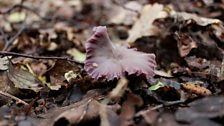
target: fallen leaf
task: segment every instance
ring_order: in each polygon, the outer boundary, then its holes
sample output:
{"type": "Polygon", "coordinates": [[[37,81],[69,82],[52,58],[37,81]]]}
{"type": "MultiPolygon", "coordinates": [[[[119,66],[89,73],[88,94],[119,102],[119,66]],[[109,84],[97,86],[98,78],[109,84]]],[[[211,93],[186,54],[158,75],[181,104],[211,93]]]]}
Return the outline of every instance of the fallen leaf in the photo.
{"type": "Polygon", "coordinates": [[[66,53],[72,56],[74,60],[80,63],[84,63],[85,59],[86,59],[86,55],[75,48],[74,48],[67,50],[67,52],[66,53]]]}
{"type": "Polygon", "coordinates": [[[224,28],[222,23],[218,23],[220,24],[212,24],[211,27],[213,30],[214,35],[221,41],[223,42],[224,40],[224,28]]]}
{"type": "Polygon", "coordinates": [[[108,109],[107,105],[101,103],[99,112],[101,121],[100,124],[100,126],[119,126],[119,117],[115,111],[110,111],[112,110],[108,109]]]}
{"type": "MultiPolygon", "coordinates": [[[[101,103],[99,103],[96,99],[102,98],[102,95],[103,91],[101,90],[91,90],[87,92],[87,93],[81,100],[75,103],[68,106],[63,107],[54,109],[49,113],[47,113],[41,116],[42,117],[47,118],[47,120],[46,120],[39,125],[41,126],[45,126],[64,125],[66,122],[66,124],[75,125],[81,124],[85,122],[86,122],[99,118],[100,115],[99,114],[101,103]]],[[[119,106],[117,105],[108,105],[104,107],[110,112],[114,111],[115,113],[119,108],[119,106]]]]}
{"type": "Polygon", "coordinates": [[[189,24],[193,22],[196,22],[197,25],[203,26],[207,26],[212,29],[213,34],[222,41],[224,40],[224,29],[222,21],[218,19],[214,19],[202,17],[198,15],[190,13],[184,12],[177,12],[171,8],[167,7],[168,8],[170,9],[165,9],[169,16],[174,18],[175,19],[179,21],[187,21],[188,25],[189,24]]]}
{"type": "Polygon", "coordinates": [[[79,73],[73,73],[75,72],[71,70],[71,71],[66,72],[64,75],[65,79],[70,83],[72,83],[72,80],[74,80],[81,76],[79,73]]]}
{"type": "Polygon", "coordinates": [[[34,73],[39,77],[39,76],[43,76],[47,71],[47,65],[42,62],[32,62],[30,65],[31,68],[34,73]]]}
{"type": "Polygon", "coordinates": [[[166,72],[162,70],[155,70],[154,73],[155,71],[155,75],[168,78],[172,78],[173,76],[171,72],[171,71],[166,72]]]}
{"type": "Polygon", "coordinates": [[[151,107],[148,108],[150,109],[146,109],[145,111],[145,109],[140,111],[137,113],[136,113],[135,117],[137,117],[142,116],[148,125],[150,125],[154,124],[157,120],[157,118],[159,114],[158,112],[154,111],[151,110],[151,107]]]}
{"type": "Polygon", "coordinates": [[[198,95],[205,96],[211,95],[212,93],[210,90],[200,85],[201,82],[199,81],[195,81],[193,82],[187,82],[182,84],[182,87],[186,90],[190,92],[194,93],[198,95]]]}
{"type": "Polygon", "coordinates": [[[0,71],[0,81],[1,79],[0,84],[0,91],[3,91],[8,88],[8,81],[7,72],[5,71],[0,71]]]}
{"type": "Polygon", "coordinates": [[[188,35],[184,33],[178,32],[176,32],[175,35],[177,41],[177,45],[179,52],[180,56],[183,57],[187,56],[193,48],[197,48],[197,45],[195,41],[188,35]]]}
{"type": "Polygon", "coordinates": [[[159,117],[158,117],[156,122],[153,124],[156,126],[180,126],[179,122],[178,124],[177,121],[176,122],[175,118],[172,114],[166,113],[161,114],[159,117]]]}
{"type": "Polygon", "coordinates": [[[208,60],[198,57],[200,58],[198,58],[194,56],[189,56],[191,57],[186,57],[185,60],[190,68],[194,70],[202,70],[209,67],[210,66],[210,62],[208,60]]]}
{"type": "Polygon", "coordinates": [[[168,13],[169,13],[169,16],[173,17],[178,20],[181,21],[181,20],[183,21],[190,20],[188,21],[192,20],[195,21],[198,25],[203,26],[205,26],[213,24],[218,24],[222,22],[218,19],[214,19],[202,17],[198,15],[190,13],[184,12],[177,12],[171,9],[170,10],[168,13]]]}
{"type": "Polygon", "coordinates": [[[15,13],[11,13],[8,17],[8,21],[11,23],[16,23],[21,22],[25,20],[26,14],[23,12],[13,12],[15,13]]]}
{"type": "Polygon", "coordinates": [[[191,122],[195,120],[202,119],[206,119],[220,117],[224,115],[224,97],[222,96],[209,96],[211,97],[206,97],[195,101],[189,104],[190,108],[183,108],[178,110],[175,115],[178,121],[191,122]]]}
{"type": "Polygon", "coordinates": [[[15,68],[12,63],[9,63],[8,78],[12,83],[13,81],[13,83],[16,88],[23,89],[34,90],[32,91],[38,92],[42,89],[42,85],[40,81],[40,80],[37,79],[34,75],[29,72],[25,70],[23,70],[20,68],[15,68]]]}
{"type": "Polygon", "coordinates": [[[53,90],[58,90],[61,86],[65,86],[66,87],[70,85],[71,84],[66,83],[66,79],[64,75],[69,71],[73,71],[75,73],[79,71],[80,70],[78,66],[75,64],[73,64],[67,61],[57,60],[53,67],[48,71],[48,72],[50,76],[50,85],[48,85],[49,88],[53,90]]]}
{"type": "Polygon", "coordinates": [[[163,84],[163,83],[159,81],[158,83],[153,85],[148,88],[148,90],[154,91],[160,88],[165,86],[165,84],[163,84]]]}
{"type": "Polygon", "coordinates": [[[137,107],[139,107],[143,105],[143,100],[138,96],[132,93],[129,93],[127,96],[127,100],[122,104],[120,118],[120,126],[129,126],[134,124],[134,122],[133,118],[135,114],[136,108],[137,107]]]}
{"type": "Polygon", "coordinates": [[[154,4],[152,5],[148,4],[144,6],[141,12],[141,16],[140,17],[135,23],[132,28],[129,32],[129,36],[127,40],[127,42],[132,43],[136,41],[139,38],[146,36],[154,36],[158,34],[159,32],[158,28],[152,24],[155,19],[162,18],[163,18],[167,16],[167,13],[162,9],[164,8],[162,4],[154,4]]]}
{"type": "Polygon", "coordinates": [[[8,68],[8,62],[9,62],[7,57],[0,57],[0,70],[7,70],[8,68]]]}
{"type": "Polygon", "coordinates": [[[217,123],[216,122],[209,119],[196,119],[198,120],[193,120],[190,124],[190,126],[223,126],[221,124],[217,123]]]}
{"type": "Polygon", "coordinates": [[[124,8],[117,5],[113,5],[112,9],[110,13],[112,13],[109,17],[109,22],[113,24],[117,24],[118,26],[118,24],[131,25],[137,20],[138,12],[142,9],[142,5],[136,1],[130,1],[128,2],[124,5],[126,9],[124,9],[124,8]],[[130,9],[132,10],[127,10],[130,9]]]}

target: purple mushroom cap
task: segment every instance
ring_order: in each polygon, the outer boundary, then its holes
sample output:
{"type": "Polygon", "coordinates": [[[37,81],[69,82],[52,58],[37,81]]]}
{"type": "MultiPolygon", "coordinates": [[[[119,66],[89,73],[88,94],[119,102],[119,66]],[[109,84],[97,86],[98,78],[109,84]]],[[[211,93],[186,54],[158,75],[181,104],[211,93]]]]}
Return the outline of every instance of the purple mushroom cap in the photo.
{"type": "Polygon", "coordinates": [[[134,48],[130,49],[126,47],[122,46],[115,46],[111,40],[109,39],[109,35],[108,35],[106,26],[98,26],[93,28],[93,34],[87,41],[85,46],[86,50],[86,58],[84,66],[84,68],[90,76],[95,79],[104,78],[109,81],[122,76],[125,76],[125,72],[129,75],[134,74],[139,75],[143,75],[148,79],[152,78],[154,75],[154,70],[156,66],[155,56],[154,54],[150,54],[137,51],[134,48]]]}

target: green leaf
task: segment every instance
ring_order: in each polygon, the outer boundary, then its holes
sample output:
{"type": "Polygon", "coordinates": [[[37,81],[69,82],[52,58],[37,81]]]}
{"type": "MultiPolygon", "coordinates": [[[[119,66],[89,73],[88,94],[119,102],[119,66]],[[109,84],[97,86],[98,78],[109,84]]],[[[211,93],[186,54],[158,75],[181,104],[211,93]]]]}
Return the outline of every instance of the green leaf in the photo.
{"type": "Polygon", "coordinates": [[[157,84],[153,85],[152,86],[147,89],[153,91],[160,89],[159,88],[166,86],[165,85],[165,84],[159,81],[157,84]]]}

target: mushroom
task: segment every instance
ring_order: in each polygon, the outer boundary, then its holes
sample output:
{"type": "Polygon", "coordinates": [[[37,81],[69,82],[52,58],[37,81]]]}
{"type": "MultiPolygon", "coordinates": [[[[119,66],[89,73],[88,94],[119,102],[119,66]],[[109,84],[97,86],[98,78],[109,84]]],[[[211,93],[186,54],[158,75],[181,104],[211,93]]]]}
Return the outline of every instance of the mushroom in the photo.
{"type": "Polygon", "coordinates": [[[113,42],[111,41],[107,32],[107,30],[106,26],[98,26],[93,28],[93,34],[87,41],[85,45],[86,51],[86,59],[84,64],[84,68],[86,71],[91,77],[95,79],[104,78],[109,81],[115,79],[115,78],[119,79],[121,76],[130,75],[134,74],[138,76],[143,75],[148,79],[152,78],[154,75],[154,70],[156,66],[155,55],[153,54],[146,53],[137,51],[135,48],[128,48],[124,46],[115,46],[113,42]]]}

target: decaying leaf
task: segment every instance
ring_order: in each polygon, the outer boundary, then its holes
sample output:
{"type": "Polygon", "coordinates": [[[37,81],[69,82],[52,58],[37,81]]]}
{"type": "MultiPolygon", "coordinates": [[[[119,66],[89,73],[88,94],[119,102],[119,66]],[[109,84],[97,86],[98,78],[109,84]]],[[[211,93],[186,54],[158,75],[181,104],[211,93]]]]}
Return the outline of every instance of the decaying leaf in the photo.
{"type": "Polygon", "coordinates": [[[137,14],[138,16],[137,12],[138,12],[142,9],[142,5],[136,1],[131,1],[127,2],[124,6],[129,9],[125,9],[117,5],[115,5],[113,6],[111,12],[112,10],[112,16],[109,17],[109,22],[113,24],[117,24],[132,25],[137,19],[137,14]],[[127,10],[130,9],[132,10],[127,10]]]}
{"type": "Polygon", "coordinates": [[[74,48],[67,50],[67,52],[66,53],[72,56],[74,60],[80,63],[84,63],[86,56],[86,55],[75,48],[74,48]]]}
{"type": "Polygon", "coordinates": [[[190,108],[186,108],[178,110],[175,116],[178,121],[192,122],[194,120],[202,119],[213,118],[217,117],[222,116],[224,115],[224,97],[222,96],[209,96],[211,97],[206,97],[202,99],[197,100],[189,104],[190,108]]]}
{"type": "Polygon", "coordinates": [[[184,12],[177,12],[171,8],[167,7],[168,8],[170,9],[166,9],[169,16],[174,18],[179,21],[188,21],[187,23],[189,24],[193,22],[196,22],[197,25],[204,26],[209,26],[212,30],[213,34],[222,41],[223,41],[224,29],[222,21],[218,19],[214,19],[202,17],[198,15],[190,13],[184,12]]]}
{"type": "Polygon", "coordinates": [[[72,80],[74,80],[78,78],[79,76],[80,78],[80,74],[76,73],[73,73],[75,72],[71,70],[71,71],[66,72],[64,75],[65,79],[70,83],[72,83],[72,80]]]}
{"type": "MultiPolygon", "coordinates": [[[[3,91],[8,88],[8,79],[7,72],[5,71],[0,71],[0,81],[1,79],[0,84],[0,91],[3,91]]],[[[0,97],[0,99],[1,99],[1,98],[0,97]]]]}
{"type": "Polygon", "coordinates": [[[8,21],[12,23],[17,23],[22,21],[25,20],[26,14],[23,12],[15,12],[11,14],[8,16],[8,21]]]}
{"type": "Polygon", "coordinates": [[[8,62],[9,62],[7,57],[0,57],[0,70],[7,70],[8,68],[8,62]]]}
{"type": "Polygon", "coordinates": [[[188,35],[184,33],[178,32],[176,32],[175,36],[177,40],[177,44],[180,56],[183,57],[187,56],[193,48],[197,48],[197,45],[195,41],[188,35]]]}
{"type": "Polygon", "coordinates": [[[181,21],[181,20],[183,21],[187,20],[191,20],[195,21],[198,25],[203,26],[205,26],[213,24],[217,24],[221,23],[221,21],[217,19],[213,19],[202,17],[198,15],[190,13],[184,12],[177,12],[174,10],[170,8],[171,9],[166,9],[170,11],[166,11],[169,13],[169,16],[173,17],[178,20],[181,21]]]}
{"type": "Polygon", "coordinates": [[[162,70],[155,70],[154,73],[155,71],[155,75],[168,78],[172,78],[173,76],[171,72],[171,71],[166,72],[162,70]]]}
{"type": "Polygon", "coordinates": [[[57,89],[56,90],[60,89],[61,86],[68,86],[68,84],[64,81],[66,81],[65,74],[66,73],[70,71],[73,71],[75,73],[79,71],[79,69],[77,65],[70,63],[66,61],[64,61],[58,60],[54,65],[48,72],[50,75],[50,85],[48,85],[48,87],[53,90],[57,89]]]}
{"type": "Polygon", "coordinates": [[[159,126],[180,126],[180,124],[176,122],[175,118],[172,114],[166,113],[161,114],[163,115],[158,116],[158,117],[154,125],[159,126]]]}
{"type": "Polygon", "coordinates": [[[182,84],[182,87],[186,90],[193,93],[203,96],[211,95],[212,93],[210,90],[202,86],[201,86],[199,81],[195,81],[193,82],[187,82],[182,84]]]}
{"type": "Polygon", "coordinates": [[[138,96],[134,94],[130,93],[127,96],[127,101],[124,102],[121,108],[120,121],[120,126],[126,126],[133,125],[134,123],[133,117],[134,117],[136,107],[139,107],[143,105],[143,100],[138,96]]]}
{"type": "Polygon", "coordinates": [[[119,117],[115,111],[108,110],[108,109],[107,105],[101,103],[99,112],[100,118],[101,119],[100,126],[119,126],[120,120],[119,122],[119,117]]]}
{"type": "Polygon", "coordinates": [[[125,47],[122,46],[118,47],[113,44],[109,38],[106,27],[104,26],[98,26],[93,29],[94,33],[88,41],[87,39],[86,45],[86,49],[87,55],[84,67],[88,74],[92,76],[94,79],[98,79],[102,77],[108,80],[112,80],[115,78],[120,78],[121,76],[125,76],[126,71],[128,75],[134,74],[139,75],[143,75],[147,77],[145,78],[151,78],[154,74],[154,70],[156,66],[155,58],[155,54],[149,54],[141,52],[139,52],[134,49],[129,49],[125,47]]]}
{"type": "Polygon", "coordinates": [[[8,78],[12,83],[13,81],[13,83],[16,88],[23,89],[27,89],[32,90],[36,92],[39,92],[42,88],[42,86],[40,80],[37,79],[34,75],[29,72],[25,70],[23,70],[19,68],[15,68],[12,63],[9,63],[8,78]]]}
{"type": "Polygon", "coordinates": [[[159,31],[157,27],[153,25],[153,21],[156,19],[161,18],[163,18],[167,16],[167,13],[162,9],[164,8],[162,4],[152,4],[154,5],[149,4],[144,6],[141,12],[141,16],[140,17],[135,23],[131,30],[129,32],[129,36],[127,40],[127,42],[131,43],[140,38],[144,36],[152,36],[157,35],[159,31]]]}
{"type": "MultiPolygon", "coordinates": [[[[78,124],[86,122],[99,118],[99,113],[101,105],[96,99],[98,99],[100,96],[102,99],[102,90],[91,90],[87,92],[87,93],[82,99],[76,103],[72,104],[71,105],[55,109],[49,113],[45,113],[47,114],[40,116],[46,118],[47,120],[41,123],[41,126],[45,126],[64,125],[64,123],[66,123],[72,125],[78,125],[78,124]]],[[[117,105],[107,105],[103,107],[105,107],[109,113],[114,112],[116,112],[119,108],[119,106],[117,105]]]]}
{"type": "Polygon", "coordinates": [[[210,63],[208,60],[198,57],[200,58],[198,58],[194,56],[189,56],[191,57],[186,57],[185,60],[188,66],[192,69],[196,69],[201,70],[206,68],[212,65],[210,63]]]}

